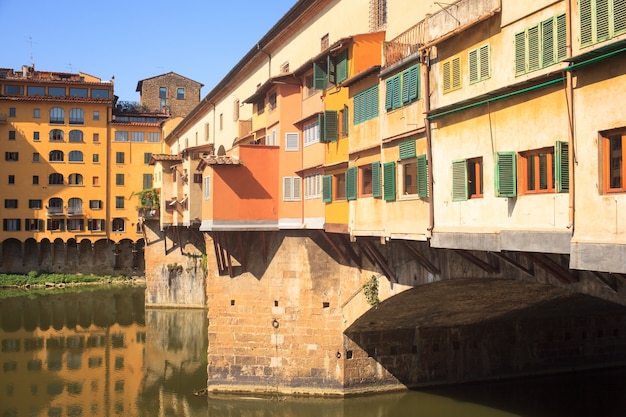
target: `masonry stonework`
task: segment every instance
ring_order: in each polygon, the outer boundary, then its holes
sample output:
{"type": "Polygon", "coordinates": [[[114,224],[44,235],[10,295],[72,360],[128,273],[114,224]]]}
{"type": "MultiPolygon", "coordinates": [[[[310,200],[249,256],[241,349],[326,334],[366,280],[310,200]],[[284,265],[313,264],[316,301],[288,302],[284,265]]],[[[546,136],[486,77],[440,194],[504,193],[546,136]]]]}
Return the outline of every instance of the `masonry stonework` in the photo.
{"type": "Polygon", "coordinates": [[[166,87],[165,103],[170,115],[174,117],[184,117],[191,112],[200,101],[200,97],[202,84],[172,72],[140,81],[138,85],[138,89],[141,103],[147,107],[152,111],[158,111],[163,110],[160,94],[160,87],[166,87]],[[178,97],[177,93],[179,88],[185,89],[182,97],[178,97]]]}

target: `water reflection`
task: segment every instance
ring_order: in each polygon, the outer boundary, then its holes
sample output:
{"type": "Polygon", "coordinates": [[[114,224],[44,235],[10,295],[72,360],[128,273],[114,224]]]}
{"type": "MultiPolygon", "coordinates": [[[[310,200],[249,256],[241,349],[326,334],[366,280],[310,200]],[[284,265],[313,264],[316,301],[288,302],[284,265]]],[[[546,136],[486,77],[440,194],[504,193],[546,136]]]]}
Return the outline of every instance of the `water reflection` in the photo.
{"type": "Polygon", "coordinates": [[[233,395],[196,396],[193,392],[206,387],[207,329],[206,310],[144,309],[144,291],[139,288],[120,289],[103,289],[62,294],[18,297],[0,300],[0,417],[23,416],[162,416],[260,417],[271,416],[294,417],[382,417],[442,417],[446,416],[483,417],[592,417],[626,415],[625,390],[622,383],[626,370],[597,371],[575,376],[545,377],[540,379],[447,387],[426,390],[349,398],[304,398],[279,396],[233,395]]]}

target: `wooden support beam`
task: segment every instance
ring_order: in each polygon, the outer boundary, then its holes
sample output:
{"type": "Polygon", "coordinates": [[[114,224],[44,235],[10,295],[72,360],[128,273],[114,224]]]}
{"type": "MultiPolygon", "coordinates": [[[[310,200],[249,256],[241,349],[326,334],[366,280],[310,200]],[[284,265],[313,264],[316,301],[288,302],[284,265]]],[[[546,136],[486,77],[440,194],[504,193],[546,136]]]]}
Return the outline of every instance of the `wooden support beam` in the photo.
{"type": "Polygon", "coordinates": [[[569,284],[575,282],[576,280],[569,271],[565,269],[544,254],[540,253],[532,253],[522,252],[524,255],[555,277],[556,279],[565,284],[569,284]]]}
{"type": "Polygon", "coordinates": [[[225,271],[226,267],[226,260],[224,252],[225,250],[225,239],[224,232],[217,232],[219,237],[219,242],[220,254],[221,262],[223,267],[222,271],[225,271]]]}
{"type": "Polygon", "coordinates": [[[331,238],[324,230],[320,230],[320,232],[324,238],[331,246],[340,256],[348,266],[351,264],[349,258],[345,255],[331,238]]]}
{"type": "Polygon", "coordinates": [[[362,254],[367,258],[372,265],[376,265],[376,261],[372,254],[369,251],[366,244],[362,241],[361,240],[357,240],[357,245],[360,249],[362,254]]]}
{"type": "Polygon", "coordinates": [[[618,289],[617,281],[615,277],[611,276],[609,273],[607,277],[603,272],[595,271],[589,271],[597,278],[603,283],[616,293],[617,293],[618,289]]]}
{"type": "Polygon", "coordinates": [[[224,268],[223,269],[223,265],[221,262],[221,258],[220,254],[221,250],[219,246],[218,237],[219,232],[214,232],[212,237],[214,248],[218,273],[221,274],[224,268]]]}
{"type": "Polygon", "coordinates": [[[470,252],[466,250],[458,249],[460,250],[455,250],[455,254],[456,253],[475,265],[479,267],[485,271],[489,273],[499,273],[500,271],[499,266],[493,266],[487,262],[484,261],[470,252]]]}
{"type": "Polygon", "coordinates": [[[237,232],[238,245],[240,257],[240,262],[242,269],[243,272],[247,271],[246,270],[245,256],[243,248],[242,240],[240,231],[237,232]]]}
{"type": "Polygon", "coordinates": [[[429,259],[416,248],[412,246],[409,242],[402,240],[401,242],[406,249],[413,254],[419,264],[428,271],[434,275],[440,275],[440,270],[432,263],[431,263],[429,259]]]}
{"type": "Polygon", "coordinates": [[[178,226],[175,228],[176,232],[176,239],[182,256],[183,254],[184,256],[183,246],[181,241],[180,232],[180,226],[178,226]]]}
{"type": "Polygon", "coordinates": [[[398,282],[395,276],[391,267],[387,263],[386,259],[382,254],[376,247],[372,241],[367,241],[366,244],[369,249],[383,271],[390,281],[398,282]]]}
{"type": "Polygon", "coordinates": [[[509,264],[513,266],[519,270],[531,276],[532,277],[534,277],[534,269],[531,263],[531,265],[530,269],[522,265],[518,262],[513,259],[510,258],[503,253],[501,252],[489,252],[492,254],[496,256],[504,261],[509,264]]]}
{"type": "Polygon", "coordinates": [[[265,236],[265,232],[261,230],[260,235],[262,252],[262,256],[264,263],[267,263],[267,252],[265,236]]]}
{"type": "Polygon", "coordinates": [[[362,260],[358,254],[354,251],[352,247],[349,238],[345,235],[340,233],[339,237],[345,248],[347,253],[357,266],[360,272],[362,268],[362,260]]]}

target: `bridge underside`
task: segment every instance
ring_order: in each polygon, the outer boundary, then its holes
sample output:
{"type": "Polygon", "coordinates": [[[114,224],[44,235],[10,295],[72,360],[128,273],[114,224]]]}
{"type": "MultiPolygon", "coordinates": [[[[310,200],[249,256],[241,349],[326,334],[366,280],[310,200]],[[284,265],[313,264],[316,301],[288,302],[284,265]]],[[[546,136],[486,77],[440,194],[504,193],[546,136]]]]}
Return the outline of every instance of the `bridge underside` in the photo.
{"type": "Polygon", "coordinates": [[[480,279],[452,279],[410,289],[387,300],[364,314],[345,331],[347,351],[346,371],[349,376],[348,380],[357,385],[376,379],[383,385],[399,384],[412,387],[442,383],[452,383],[531,375],[617,365],[626,362],[626,307],[585,295],[546,285],[513,280],[484,278],[480,279]]]}

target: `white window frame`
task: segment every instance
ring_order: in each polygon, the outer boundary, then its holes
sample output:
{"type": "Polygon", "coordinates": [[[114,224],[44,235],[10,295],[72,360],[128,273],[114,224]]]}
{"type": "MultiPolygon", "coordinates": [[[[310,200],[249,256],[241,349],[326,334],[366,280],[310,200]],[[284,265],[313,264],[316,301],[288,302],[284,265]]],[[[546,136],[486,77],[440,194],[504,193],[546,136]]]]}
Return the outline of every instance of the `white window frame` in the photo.
{"type": "Polygon", "coordinates": [[[299,151],[300,149],[299,142],[300,144],[299,138],[299,134],[298,132],[292,133],[294,132],[290,133],[285,133],[285,151],[299,151]]]}
{"type": "Polygon", "coordinates": [[[203,179],[203,196],[204,200],[209,200],[210,198],[210,176],[205,176],[203,179]]]}
{"type": "Polygon", "coordinates": [[[308,146],[320,142],[319,120],[315,119],[312,123],[305,124],[303,128],[304,146],[308,146]]]}
{"type": "Polygon", "coordinates": [[[316,173],[305,176],[304,181],[305,199],[314,199],[322,197],[322,187],[321,180],[322,176],[320,172],[316,173]]]}
{"type": "Polygon", "coordinates": [[[283,178],[283,201],[294,202],[301,201],[301,190],[302,186],[301,182],[301,178],[297,176],[293,177],[287,176],[283,178]]]}

